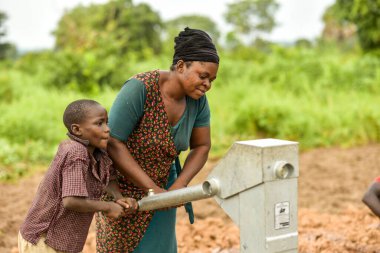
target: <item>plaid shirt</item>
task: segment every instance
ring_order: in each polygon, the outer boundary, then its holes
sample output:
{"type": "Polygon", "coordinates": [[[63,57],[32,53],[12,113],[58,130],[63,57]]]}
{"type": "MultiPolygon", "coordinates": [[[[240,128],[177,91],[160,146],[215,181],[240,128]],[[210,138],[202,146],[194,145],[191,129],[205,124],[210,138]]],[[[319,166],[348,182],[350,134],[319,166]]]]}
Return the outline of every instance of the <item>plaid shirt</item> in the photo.
{"type": "Polygon", "coordinates": [[[94,200],[99,200],[106,187],[111,179],[115,179],[115,172],[112,166],[112,162],[105,151],[96,149],[93,156],[88,153],[86,146],[89,143],[69,134],[68,135],[72,139],[63,141],[59,146],[57,153],[46,174],[43,180],[40,184],[35,198],[23,224],[21,226],[20,231],[24,239],[36,245],[41,235],[46,233],[46,238],[45,243],[54,249],[60,251],[76,253],[82,251],[94,213],[82,213],[69,210],[64,208],[62,198],[69,196],[76,196],[94,200]]]}

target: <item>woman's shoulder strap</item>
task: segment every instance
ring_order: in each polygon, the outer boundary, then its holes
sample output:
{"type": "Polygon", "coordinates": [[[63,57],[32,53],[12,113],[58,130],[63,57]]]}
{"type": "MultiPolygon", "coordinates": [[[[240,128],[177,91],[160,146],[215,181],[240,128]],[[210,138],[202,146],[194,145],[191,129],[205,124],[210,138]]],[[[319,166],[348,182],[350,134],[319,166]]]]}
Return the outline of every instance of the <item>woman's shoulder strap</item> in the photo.
{"type": "Polygon", "coordinates": [[[131,78],[134,78],[138,80],[139,80],[144,83],[147,89],[148,89],[153,86],[158,85],[159,73],[158,69],[153,71],[150,71],[137,74],[131,78]]]}

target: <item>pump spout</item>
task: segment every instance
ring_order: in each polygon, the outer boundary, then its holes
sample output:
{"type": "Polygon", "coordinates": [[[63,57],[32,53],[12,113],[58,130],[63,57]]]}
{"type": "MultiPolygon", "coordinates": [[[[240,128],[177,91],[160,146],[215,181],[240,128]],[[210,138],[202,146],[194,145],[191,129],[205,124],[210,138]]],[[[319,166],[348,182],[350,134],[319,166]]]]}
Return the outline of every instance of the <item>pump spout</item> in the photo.
{"type": "Polygon", "coordinates": [[[176,206],[184,204],[188,202],[209,198],[217,195],[220,191],[220,185],[218,180],[214,178],[211,178],[198,185],[192,186],[185,188],[162,193],[156,194],[151,193],[147,196],[138,201],[139,211],[144,211],[153,210],[170,207],[176,206]]]}

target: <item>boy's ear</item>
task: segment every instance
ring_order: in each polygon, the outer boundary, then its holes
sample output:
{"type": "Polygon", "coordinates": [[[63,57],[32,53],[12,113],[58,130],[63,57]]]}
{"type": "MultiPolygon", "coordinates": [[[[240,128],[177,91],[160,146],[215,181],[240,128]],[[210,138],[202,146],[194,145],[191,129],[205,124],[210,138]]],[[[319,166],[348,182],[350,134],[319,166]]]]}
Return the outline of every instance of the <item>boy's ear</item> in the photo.
{"type": "Polygon", "coordinates": [[[81,128],[80,128],[79,124],[72,124],[71,127],[71,131],[74,135],[79,136],[83,135],[82,134],[81,128]]]}

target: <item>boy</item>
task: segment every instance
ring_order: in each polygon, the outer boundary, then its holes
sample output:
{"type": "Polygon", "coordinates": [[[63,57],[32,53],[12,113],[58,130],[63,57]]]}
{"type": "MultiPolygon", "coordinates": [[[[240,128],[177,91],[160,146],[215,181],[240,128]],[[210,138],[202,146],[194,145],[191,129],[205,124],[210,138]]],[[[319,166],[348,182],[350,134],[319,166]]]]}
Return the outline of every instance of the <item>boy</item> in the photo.
{"type": "Polygon", "coordinates": [[[374,214],[380,218],[380,177],[377,177],[373,183],[372,183],[367,191],[363,197],[362,200],[371,210],[374,214]]]}
{"type": "Polygon", "coordinates": [[[25,220],[21,226],[19,236],[19,253],[68,252],[76,253],[82,251],[94,213],[100,211],[112,219],[131,213],[138,208],[135,199],[123,198],[119,190],[111,160],[105,151],[109,136],[108,119],[106,110],[98,103],[92,100],[77,100],[68,105],[63,116],[63,120],[68,132],[69,140],[65,140],[60,144],[56,155],[39,187],[35,198],[25,220]],[[104,190],[115,199],[115,202],[99,201],[104,190]]]}

